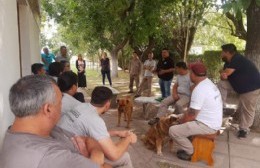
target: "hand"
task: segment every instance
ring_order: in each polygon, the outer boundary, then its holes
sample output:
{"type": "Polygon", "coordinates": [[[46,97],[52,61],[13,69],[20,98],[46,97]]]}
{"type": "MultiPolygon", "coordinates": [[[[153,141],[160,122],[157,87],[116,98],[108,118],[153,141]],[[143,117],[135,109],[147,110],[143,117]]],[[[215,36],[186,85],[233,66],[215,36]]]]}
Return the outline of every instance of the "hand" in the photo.
{"type": "Polygon", "coordinates": [[[223,80],[226,80],[228,77],[226,73],[223,72],[219,75],[222,75],[219,77],[223,80]]]}
{"type": "Polygon", "coordinates": [[[77,148],[80,153],[81,154],[86,157],[89,157],[89,153],[86,146],[85,139],[84,137],[78,136],[74,136],[76,137],[72,137],[71,139],[75,147],[76,148],[77,148]]]}
{"type": "Polygon", "coordinates": [[[131,134],[127,136],[130,137],[130,143],[133,144],[137,142],[137,136],[132,132],[129,133],[131,134]]]}
{"type": "Polygon", "coordinates": [[[163,70],[161,70],[157,73],[160,75],[164,74],[166,72],[163,70]]]}
{"type": "Polygon", "coordinates": [[[119,131],[118,134],[119,137],[124,138],[130,135],[131,133],[131,132],[127,130],[125,131],[119,131]]]}
{"type": "Polygon", "coordinates": [[[173,94],[173,98],[175,101],[179,100],[179,98],[178,94],[173,94]]]}

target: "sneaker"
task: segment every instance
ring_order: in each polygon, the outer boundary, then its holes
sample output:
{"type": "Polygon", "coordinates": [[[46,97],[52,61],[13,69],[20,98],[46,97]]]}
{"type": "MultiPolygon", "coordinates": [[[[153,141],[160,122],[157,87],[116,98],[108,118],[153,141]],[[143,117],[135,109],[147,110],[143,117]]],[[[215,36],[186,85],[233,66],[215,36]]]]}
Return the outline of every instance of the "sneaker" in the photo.
{"type": "Polygon", "coordinates": [[[239,130],[237,136],[239,139],[242,138],[246,138],[248,133],[247,131],[243,130],[239,130]]]}
{"type": "Polygon", "coordinates": [[[141,96],[142,95],[136,95],[133,97],[137,98],[141,96]]]}
{"type": "Polygon", "coordinates": [[[159,102],[160,102],[165,98],[159,97],[161,98],[156,98],[155,100],[159,102]]]}
{"type": "Polygon", "coordinates": [[[129,91],[128,93],[135,93],[133,91],[129,91]]]}
{"type": "Polygon", "coordinates": [[[153,119],[149,120],[148,124],[152,126],[153,125],[159,122],[160,119],[157,117],[155,118],[151,118],[153,119]]]}
{"type": "Polygon", "coordinates": [[[177,153],[177,157],[182,160],[189,161],[191,160],[191,156],[193,156],[188,154],[184,151],[182,152],[177,153]]]}

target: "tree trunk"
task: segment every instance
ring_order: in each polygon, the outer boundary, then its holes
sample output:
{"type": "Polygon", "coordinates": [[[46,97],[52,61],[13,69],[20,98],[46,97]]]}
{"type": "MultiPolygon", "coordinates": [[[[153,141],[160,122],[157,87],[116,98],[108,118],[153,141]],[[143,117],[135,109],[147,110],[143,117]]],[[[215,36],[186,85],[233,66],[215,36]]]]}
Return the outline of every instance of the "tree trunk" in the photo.
{"type": "Polygon", "coordinates": [[[112,69],[111,76],[114,77],[118,77],[118,60],[117,55],[118,57],[118,51],[116,50],[112,50],[111,54],[110,52],[111,56],[112,69]]]}
{"type": "MultiPolygon", "coordinates": [[[[259,71],[260,67],[260,58],[259,60],[260,54],[260,32],[259,34],[260,26],[260,7],[256,4],[255,0],[252,0],[252,1],[248,9],[247,10],[247,40],[246,45],[245,56],[249,58],[252,62],[254,62],[258,69],[259,71]]],[[[255,117],[253,127],[260,129],[260,97],[258,100],[255,117]]]]}

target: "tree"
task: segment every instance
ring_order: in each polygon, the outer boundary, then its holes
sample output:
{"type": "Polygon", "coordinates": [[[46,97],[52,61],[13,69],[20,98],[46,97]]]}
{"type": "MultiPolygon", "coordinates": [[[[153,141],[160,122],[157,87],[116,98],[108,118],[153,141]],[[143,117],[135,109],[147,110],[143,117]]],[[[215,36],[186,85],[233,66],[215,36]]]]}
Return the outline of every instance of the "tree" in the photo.
{"type": "MultiPolygon", "coordinates": [[[[258,69],[260,69],[260,34],[259,29],[260,31],[260,0],[239,0],[235,1],[227,0],[229,1],[224,1],[224,5],[223,7],[225,12],[230,13],[227,15],[229,15],[233,16],[231,20],[236,30],[235,32],[239,32],[240,30],[244,30],[239,27],[245,24],[241,24],[242,21],[243,22],[242,18],[242,14],[245,13],[247,22],[247,28],[243,28],[247,31],[243,31],[245,37],[243,38],[246,40],[245,55],[247,57],[253,62],[254,62],[258,69]],[[241,23],[239,24],[235,24],[237,23],[241,23]]],[[[257,104],[258,104],[256,111],[255,119],[254,122],[253,126],[258,128],[259,130],[260,126],[260,99],[259,99],[257,104]]],[[[242,33],[238,33],[239,35],[242,33]]]]}

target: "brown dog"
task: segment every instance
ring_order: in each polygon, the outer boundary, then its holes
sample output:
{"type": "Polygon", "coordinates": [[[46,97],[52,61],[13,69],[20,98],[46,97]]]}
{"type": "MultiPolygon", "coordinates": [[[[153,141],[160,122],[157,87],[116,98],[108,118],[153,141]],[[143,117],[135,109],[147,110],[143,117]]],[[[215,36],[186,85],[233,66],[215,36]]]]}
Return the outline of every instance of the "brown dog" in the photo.
{"type": "MultiPolygon", "coordinates": [[[[150,127],[150,128],[146,134],[142,136],[141,140],[142,140],[147,147],[149,149],[156,150],[156,151],[158,155],[162,155],[162,147],[164,143],[165,145],[168,135],[169,137],[169,128],[173,125],[174,125],[178,124],[177,119],[178,121],[178,117],[176,116],[170,116],[166,117],[161,117],[159,122],[150,127]]],[[[171,151],[173,147],[173,143],[172,139],[169,140],[170,147],[171,151]]]]}
{"type": "Polygon", "coordinates": [[[124,118],[126,122],[127,120],[127,124],[126,128],[130,128],[130,123],[132,115],[133,109],[133,105],[131,97],[127,97],[123,98],[117,99],[118,107],[118,125],[116,126],[120,126],[120,124],[121,114],[124,113],[124,118]]]}

